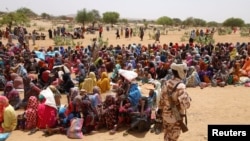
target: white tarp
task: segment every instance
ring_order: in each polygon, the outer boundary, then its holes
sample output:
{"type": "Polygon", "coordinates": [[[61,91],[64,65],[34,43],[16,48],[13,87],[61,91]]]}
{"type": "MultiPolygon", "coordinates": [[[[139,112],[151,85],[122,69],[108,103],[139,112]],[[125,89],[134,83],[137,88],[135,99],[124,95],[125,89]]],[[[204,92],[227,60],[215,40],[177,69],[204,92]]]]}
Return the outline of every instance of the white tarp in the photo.
{"type": "Polygon", "coordinates": [[[122,76],[129,81],[131,81],[137,77],[138,75],[136,72],[128,70],[120,69],[119,69],[118,73],[122,76]]]}

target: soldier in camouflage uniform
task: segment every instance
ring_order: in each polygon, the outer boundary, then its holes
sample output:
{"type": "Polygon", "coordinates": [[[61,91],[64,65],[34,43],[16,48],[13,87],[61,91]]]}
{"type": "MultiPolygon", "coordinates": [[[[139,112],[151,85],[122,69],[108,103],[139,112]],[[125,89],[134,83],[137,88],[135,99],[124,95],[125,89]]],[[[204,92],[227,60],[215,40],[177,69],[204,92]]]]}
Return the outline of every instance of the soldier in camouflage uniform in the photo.
{"type": "MultiPolygon", "coordinates": [[[[186,64],[183,63],[181,64],[172,63],[171,67],[173,74],[174,77],[164,83],[163,84],[161,93],[162,93],[160,100],[159,107],[159,113],[162,114],[163,121],[164,135],[164,141],[177,141],[181,133],[181,127],[179,123],[176,119],[170,107],[170,103],[168,97],[168,93],[172,91],[176,85],[178,83],[183,81],[183,80],[186,76],[186,72],[187,68],[186,64]]],[[[184,115],[184,110],[180,103],[180,99],[181,95],[185,94],[186,88],[186,87],[184,83],[180,83],[172,94],[172,98],[175,104],[180,106],[177,106],[181,114],[183,113],[184,115]]]]}

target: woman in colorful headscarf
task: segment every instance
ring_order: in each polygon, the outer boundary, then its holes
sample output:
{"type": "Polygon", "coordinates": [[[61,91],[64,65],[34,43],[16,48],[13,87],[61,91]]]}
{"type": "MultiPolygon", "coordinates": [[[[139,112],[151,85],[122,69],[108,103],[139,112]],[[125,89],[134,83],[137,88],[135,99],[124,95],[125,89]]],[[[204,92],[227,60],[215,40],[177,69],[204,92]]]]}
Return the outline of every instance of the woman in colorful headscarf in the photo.
{"type": "Polygon", "coordinates": [[[94,130],[97,124],[97,114],[98,116],[96,109],[93,107],[92,106],[91,101],[87,95],[84,95],[82,99],[81,108],[82,110],[82,114],[84,118],[84,124],[83,122],[82,132],[85,133],[89,133],[94,130]]]}
{"type": "Polygon", "coordinates": [[[47,60],[48,64],[48,69],[51,71],[53,69],[54,63],[54,57],[50,56],[49,56],[47,60]]]}
{"type": "Polygon", "coordinates": [[[9,104],[8,99],[4,96],[0,96],[0,119],[1,127],[0,132],[10,132],[14,130],[15,130],[15,129],[17,125],[17,119],[15,111],[13,107],[9,104]]]}
{"type": "Polygon", "coordinates": [[[109,80],[107,72],[102,72],[101,79],[98,80],[97,85],[100,89],[102,94],[103,93],[104,93],[110,90],[110,80],[109,80]]]}
{"type": "Polygon", "coordinates": [[[58,109],[61,105],[61,97],[62,97],[60,92],[59,91],[55,86],[51,85],[49,87],[52,92],[54,95],[55,102],[58,109]]]}
{"type": "Polygon", "coordinates": [[[119,69],[121,69],[121,68],[120,64],[116,64],[112,74],[111,77],[112,81],[116,79],[117,78],[119,69]]]}
{"type": "Polygon", "coordinates": [[[132,71],[133,71],[133,67],[132,63],[128,63],[126,69],[132,71]]]}
{"type": "Polygon", "coordinates": [[[23,89],[24,87],[23,81],[22,77],[21,77],[16,73],[11,73],[11,79],[13,82],[13,87],[17,89],[23,89]]]}
{"type": "Polygon", "coordinates": [[[85,80],[81,83],[79,88],[81,89],[85,89],[88,93],[93,93],[93,87],[96,86],[96,77],[94,72],[90,72],[89,77],[85,78],[85,80]]]}
{"type": "Polygon", "coordinates": [[[98,68],[103,64],[103,60],[102,57],[98,57],[95,61],[94,63],[97,68],[98,68]]]}
{"type": "Polygon", "coordinates": [[[107,69],[107,72],[110,73],[112,72],[114,68],[114,64],[109,56],[106,60],[105,65],[107,69]]]}
{"type": "Polygon", "coordinates": [[[151,75],[154,80],[156,77],[156,71],[155,64],[152,62],[150,62],[149,65],[149,72],[151,75]]]}
{"type": "Polygon", "coordinates": [[[4,75],[7,81],[11,81],[11,75],[10,75],[13,71],[13,69],[12,71],[10,65],[6,65],[4,71],[4,75]]]}
{"type": "Polygon", "coordinates": [[[60,87],[59,91],[62,92],[64,92],[69,93],[70,89],[74,87],[74,84],[70,76],[70,74],[66,74],[68,73],[64,74],[63,75],[63,82],[60,86],[60,87]]]}
{"type": "Polygon", "coordinates": [[[99,118],[99,122],[98,126],[102,127],[106,127],[107,129],[112,131],[115,132],[116,125],[118,121],[118,105],[116,104],[115,97],[111,95],[107,95],[103,104],[103,108],[100,114],[99,118]]]}
{"type": "Polygon", "coordinates": [[[135,110],[130,113],[131,122],[129,128],[127,129],[123,135],[127,135],[131,131],[135,129],[136,129],[140,132],[144,132],[149,130],[151,125],[151,114],[152,110],[150,106],[149,105],[148,101],[148,97],[141,97],[139,101],[138,105],[135,110]]]}
{"type": "Polygon", "coordinates": [[[30,96],[36,96],[38,98],[39,95],[41,91],[41,89],[39,88],[32,82],[30,77],[28,76],[24,77],[23,76],[24,90],[24,99],[22,101],[23,105],[21,106],[26,106],[26,102],[27,102],[30,96]]]}
{"type": "Polygon", "coordinates": [[[49,87],[48,88],[42,91],[41,92],[39,96],[40,104],[38,106],[38,118],[37,127],[40,129],[44,129],[48,127],[51,128],[55,127],[57,123],[57,109],[53,93],[49,87]]]}
{"type": "Polygon", "coordinates": [[[23,89],[24,87],[23,81],[22,77],[18,76],[17,78],[13,80],[13,85],[15,89],[23,89]]]}
{"type": "Polygon", "coordinates": [[[93,89],[93,94],[88,96],[90,97],[89,98],[91,102],[92,107],[97,108],[102,102],[102,98],[100,94],[100,88],[97,86],[96,85],[93,89]]]}
{"type": "Polygon", "coordinates": [[[3,71],[0,67],[0,90],[3,91],[5,87],[6,81],[6,79],[3,73],[3,71]]]}
{"type": "Polygon", "coordinates": [[[20,96],[18,91],[13,87],[13,83],[9,81],[8,83],[7,81],[7,83],[4,90],[4,96],[6,96],[8,98],[9,104],[13,106],[14,107],[16,107],[21,100],[20,101],[20,96]]]}
{"type": "Polygon", "coordinates": [[[36,128],[38,115],[37,116],[38,104],[38,100],[35,96],[31,96],[28,101],[27,110],[26,108],[25,114],[26,120],[25,125],[25,129],[29,130],[32,129],[36,128]]]}
{"type": "Polygon", "coordinates": [[[75,97],[74,97],[73,101],[70,102],[65,112],[65,119],[64,117],[63,122],[66,126],[67,125],[69,124],[71,119],[75,117],[80,118],[81,118],[80,110],[81,108],[82,96],[78,95],[75,97]]]}
{"type": "Polygon", "coordinates": [[[79,89],[77,87],[73,87],[72,89],[71,87],[69,94],[67,98],[68,98],[68,104],[69,104],[73,101],[75,97],[79,95],[79,89]]]}
{"type": "Polygon", "coordinates": [[[187,74],[186,83],[187,88],[188,87],[192,87],[201,86],[199,87],[203,88],[203,86],[205,83],[206,82],[201,82],[201,81],[197,72],[194,66],[191,66],[191,68],[190,66],[187,74]]]}
{"type": "Polygon", "coordinates": [[[98,70],[97,78],[101,78],[103,72],[107,72],[106,66],[103,64],[103,66],[102,64],[98,70]]]}

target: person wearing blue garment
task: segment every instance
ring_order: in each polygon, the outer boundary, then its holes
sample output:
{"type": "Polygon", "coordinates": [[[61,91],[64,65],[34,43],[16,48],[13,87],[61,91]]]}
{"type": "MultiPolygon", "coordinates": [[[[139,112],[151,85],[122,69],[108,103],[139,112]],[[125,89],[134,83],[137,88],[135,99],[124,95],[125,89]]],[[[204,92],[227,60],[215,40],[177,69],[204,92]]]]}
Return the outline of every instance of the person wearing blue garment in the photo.
{"type": "Polygon", "coordinates": [[[3,60],[4,59],[0,58],[0,68],[3,69],[4,69],[4,65],[5,65],[3,60]]]}
{"type": "Polygon", "coordinates": [[[118,75],[119,68],[120,70],[121,68],[120,64],[116,64],[113,72],[111,76],[111,80],[114,82],[115,82],[118,75]]]}
{"type": "Polygon", "coordinates": [[[137,106],[139,101],[141,97],[141,93],[138,87],[138,84],[136,82],[132,81],[130,85],[129,91],[128,94],[128,100],[130,101],[132,108],[137,106]]]}

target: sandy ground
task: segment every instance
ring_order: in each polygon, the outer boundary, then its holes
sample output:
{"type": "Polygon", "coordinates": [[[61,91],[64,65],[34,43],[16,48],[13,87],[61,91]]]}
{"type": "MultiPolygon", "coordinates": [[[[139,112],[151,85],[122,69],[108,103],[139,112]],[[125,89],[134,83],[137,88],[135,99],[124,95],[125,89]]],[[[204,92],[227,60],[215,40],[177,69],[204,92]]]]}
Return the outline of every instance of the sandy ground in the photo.
{"type": "MultiPolygon", "coordinates": [[[[209,87],[204,89],[196,88],[188,88],[188,91],[192,98],[192,103],[191,107],[188,111],[188,124],[189,132],[181,135],[180,141],[203,141],[207,140],[207,128],[208,124],[249,124],[249,120],[250,114],[249,110],[250,104],[249,100],[250,98],[249,92],[249,88],[242,86],[228,86],[223,88],[211,88],[209,87]]],[[[107,141],[111,140],[130,141],[138,141],[142,140],[153,141],[163,141],[163,134],[157,135],[153,134],[149,132],[142,134],[138,134],[136,133],[125,137],[122,135],[124,130],[121,129],[117,134],[113,135],[109,135],[108,131],[104,130],[94,132],[89,135],[85,135],[82,140],[89,141],[107,141]]],[[[28,135],[28,132],[18,131],[13,131],[11,135],[8,139],[8,141],[24,140],[29,141],[53,141],[58,140],[63,141],[72,140],[63,135],[55,135],[48,137],[44,137],[42,132],[38,132],[32,135],[28,135]]],[[[139,37],[135,37],[128,39],[121,37],[121,39],[115,39],[115,31],[108,32],[104,31],[103,35],[104,39],[109,38],[109,44],[117,45],[118,44],[124,44],[139,43],[147,45],[149,43],[153,43],[154,41],[149,39],[148,33],[145,33],[145,37],[143,42],[140,41],[139,37]]],[[[250,42],[250,37],[240,37],[239,32],[235,34],[222,36],[218,36],[217,33],[214,36],[216,42],[230,42],[234,43],[239,42],[250,42]]],[[[180,38],[186,30],[180,31],[169,31],[167,35],[161,37],[161,43],[177,42],[180,43],[180,38]]],[[[37,23],[37,26],[28,29],[31,30],[40,26],[46,27],[44,33],[48,36],[47,29],[53,27],[51,23],[39,21],[31,21],[37,23]]],[[[83,42],[84,47],[85,46],[91,43],[90,39],[98,36],[98,32],[94,35],[86,35],[86,38],[83,40],[76,40],[76,42],[79,41],[83,42]]],[[[47,38],[45,41],[37,41],[37,45],[47,47],[53,45],[53,41],[47,38]]],[[[66,99],[63,95],[63,103],[66,103],[66,99]]],[[[3,41],[4,43],[8,40],[4,39],[3,41]]],[[[16,112],[20,113],[21,111],[16,112]]]]}

